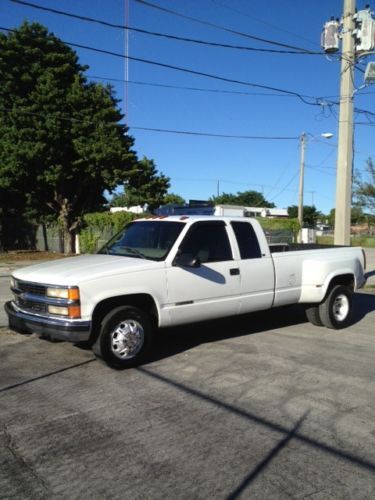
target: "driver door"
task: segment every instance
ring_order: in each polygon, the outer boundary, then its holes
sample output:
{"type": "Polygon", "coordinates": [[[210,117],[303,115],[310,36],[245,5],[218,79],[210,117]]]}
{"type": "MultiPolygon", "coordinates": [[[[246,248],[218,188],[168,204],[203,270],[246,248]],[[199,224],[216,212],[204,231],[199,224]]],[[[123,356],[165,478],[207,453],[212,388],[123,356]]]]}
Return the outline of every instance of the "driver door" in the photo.
{"type": "Polygon", "coordinates": [[[231,247],[228,237],[225,223],[221,221],[211,221],[207,222],[198,222],[191,226],[179,249],[179,254],[188,255],[200,262],[198,267],[174,265],[167,269],[168,302],[167,306],[173,324],[197,321],[226,316],[233,315],[239,312],[240,304],[239,298],[240,282],[238,263],[234,261],[231,247]]]}

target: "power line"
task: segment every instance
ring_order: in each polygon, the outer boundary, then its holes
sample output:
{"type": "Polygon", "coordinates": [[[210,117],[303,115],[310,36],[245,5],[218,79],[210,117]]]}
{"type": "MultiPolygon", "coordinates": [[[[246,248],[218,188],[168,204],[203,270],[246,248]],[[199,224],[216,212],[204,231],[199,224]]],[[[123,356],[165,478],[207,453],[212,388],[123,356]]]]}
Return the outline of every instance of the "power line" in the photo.
{"type": "MultiPolygon", "coordinates": [[[[252,186],[264,188],[271,188],[272,186],[263,183],[263,184],[254,183],[251,181],[240,180],[238,181],[232,181],[225,179],[219,178],[204,178],[198,177],[200,178],[194,177],[196,178],[178,177],[172,176],[171,179],[173,181],[178,181],[198,183],[207,182],[211,183],[215,183],[219,180],[220,184],[228,184],[236,186],[245,186],[252,187],[252,186]]],[[[299,190],[293,189],[288,189],[286,188],[282,190],[295,193],[299,190]]],[[[312,191],[307,190],[305,191],[311,193],[312,191]]],[[[268,197],[268,195],[265,195],[266,200],[268,197]]]]}
{"type": "Polygon", "coordinates": [[[312,45],[316,45],[316,43],[301,36],[297,34],[284,29],[279,26],[270,23],[242,11],[235,8],[224,3],[221,3],[216,0],[211,0],[211,2],[221,7],[236,13],[240,15],[240,16],[244,16],[255,21],[270,27],[275,30],[291,35],[307,42],[312,45]]]}
{"type": "Polygon", "coordinates": [[[300,136],[258,136],[236,135],[219,134],[213,133],[188,131],[167,129],[154,128],[150,128],[134,126],[129,126],[130,129],[149,131],[155,132],[168,133],[187,135],[202,136],[210,137],[229,138],[241,139],[262,140],[298,140],[300,136]]]}
{"type": "MultiPolygon", "coordinates": [[[[172,65],[151,60],[129,56],[122,54],[81,44],[61,40],[66,44],[70,46],[92,51],[121,58],[165,68],[186,73],[226,82],[229,83],[233,83],[268,90],[298,97],[303,103],[310,105],[321,105],[317,102],[308,102],[307,99],[312,99],[316,100],[319,98],[314,98],[309,96],[305,96],[296,92],[266,85],[258,84],[251,82],[242,81],[208,73],[172,65]]],[[[17,33],[17,30],[3,27],[0,26],[0,29],[5,31],[17,33]]]]}
{"type": "Polygon", "coordinates": [[[258,48],[246,46],[227,44],[190,38],[147,30],[130,26],[112,23],[95,18],[80,15],[69,12],[42,6],[21,0],[10,0],[11,2],[19,4],[39,10],[50,12],[54,14],[61,15],[72,18],[101,25],[112,28],[131,31],[157,37],[161,37],[173,40],[221,48],[259,52],[301,55],[325,55],[325,52],[319,52],[295,50],[282,50],[258,48]]]}
{"type": "MultiPolygon", "coordinates": [[[[60,40],[64,43],[70,46],[99,53],[133,61],[182,72],[195,75],[226,82],[272,91],[299,98],[304,104],[315,106],[319,106],[326,105],[330,106],[339,104],[338,102],[330,101],[321,102],[321,98],[317,97],[307,96],[294,91],[293,91],[256,83],[233,79],[221,76],[177,66],[146,59],[129,56],[122,54],[81,44],[60,40]],[[308,99],[311,99],[316,102],[309,102],[308,99]]],[[[354,112],[365,114],[367,116],[375,116],[375,113],[367,110],[363,110],[355,107],[354,112]]],[[[0,26],[0,30],[15,33],[18,31],[16,30],[0,26]]]]}
{"type": "Polygon", "coordinates": [[[233,91],[220,89],[215,89],[192,87],[174,85],[140,81],[119,79],[87,74],[88,78],[104,81],[110,81],[122,83],[126,83],[144,86],[158,87],[179,90],[184,90],[204,92],[213,93],[219,93],[239,95],[254,96],[260,96],[283,97],[295,97],[292,95],[277,93],[269,93],[237,91],[233,91]]]}
{"type": "Polygon", "coordinates": [[[299,168],[297,171],[290,180],[277,194],[272,197],[269,201],[272,201],[279,196],[284,192],[285,192],[291,183],[298,177],[299,173],[299,168]]]}
{"type": "MultiPolygon", "coordinates": [[[[153,82],[149,82],[133,80],[127,80],[102,76],[87,74],[88,78],[104,81],[110,81],[122,83],[127,83],[136,85],[156,87],[167,88],[179,90],[197,91],[201,92],[216,93],[232,94],[236,95],[255,96],[280,97],[296,97],[290,94],[274,93],[270,93],[235,91],[220,89],[216,89],[182,86],[178,85],[164,84],[153,82]]],[[[325,105],[322,100],[326,99],[328,104],[338,105],[338,102],[328,100],[340,97],[337,95],[324,96],[318,97],[308,96],[312,99],[321,100],[320,105],[325,105]]],[[[358,95],[373,95],[375,92],[363,92],[358,95]]],[[[357,123],[361,125],[365,123],[357,123]]]]}
{"type": "Polygon", "coordinates": [[[299,51],[305,53],[311,52],[306,49],[282,43],[248,34],[248,33],[241,32],[222,26],[206,21],[189,16],[175,11],[152,3],[144,0],[133,0],[142,5],[149,7],[186,19],[208,26],[218,29],[240,36],[270,44],[299,51]]]}
{"type": "MultiPolygon", "coordinates": [[[[125,126],[130,129],[164,133],[178,134],[182,135],[199,136],[222,138],[256,140],[298,140],[300,136],[250,136],[244,135],[222,134],[181,130],[169,129],[151,128],[147,127],[131,126],[112,121],[111,123],[125,126]]],[[[21,108],[13,109],[12,108],[0,107],[0,111],[3,111],[9,113],[15,112],[30,116],[34,116],[39,118],[43,118],[47,117],[43,114],[28,111],[21,108]]],[[[99,122],[89,122],[86,120],[82,120],[68,116],[55,116],[59,121],[90,124],[98,125],[105,122],[97,121],[99,122]]]]}

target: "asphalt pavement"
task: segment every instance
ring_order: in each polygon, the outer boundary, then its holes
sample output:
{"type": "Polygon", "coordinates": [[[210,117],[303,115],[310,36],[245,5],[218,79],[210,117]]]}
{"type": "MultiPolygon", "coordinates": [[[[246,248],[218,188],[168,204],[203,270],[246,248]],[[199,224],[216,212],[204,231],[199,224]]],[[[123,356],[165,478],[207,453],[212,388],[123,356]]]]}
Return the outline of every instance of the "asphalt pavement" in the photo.
{"type": "Polygon", "coordinates": [[[354,322],[349,328],[339,331],[316,327],[306,322],[302,308],[297,306],[167,330],[160,333],[154,360],[140,368],[121,371],[111,369],[95,358],[90,350],[64,342],[52,343],[33,335],[19,335],[0,328],[0,498],[21,500],[61,498],[98,499],[265,499],[369,499],[375,497],[375,293],[355,293],[354,322]]]}

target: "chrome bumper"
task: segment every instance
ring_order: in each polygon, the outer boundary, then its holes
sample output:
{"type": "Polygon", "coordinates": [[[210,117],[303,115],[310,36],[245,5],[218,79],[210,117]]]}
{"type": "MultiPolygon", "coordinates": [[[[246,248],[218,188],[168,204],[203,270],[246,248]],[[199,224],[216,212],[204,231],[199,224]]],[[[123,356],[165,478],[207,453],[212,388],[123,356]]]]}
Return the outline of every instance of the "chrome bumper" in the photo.
{"type": "Polygon", "coordinates": [[[51,336],[51,338],[75,342],[85,341],[89,339],[91,330],[91,321],[86,321],[57,319],[47,318],[22,312],[16,307],[13,302],[9,301],[4,306],[6,312],[8,316],[9,324],[10,329],[19,333],[34,333],[51,336]]]}

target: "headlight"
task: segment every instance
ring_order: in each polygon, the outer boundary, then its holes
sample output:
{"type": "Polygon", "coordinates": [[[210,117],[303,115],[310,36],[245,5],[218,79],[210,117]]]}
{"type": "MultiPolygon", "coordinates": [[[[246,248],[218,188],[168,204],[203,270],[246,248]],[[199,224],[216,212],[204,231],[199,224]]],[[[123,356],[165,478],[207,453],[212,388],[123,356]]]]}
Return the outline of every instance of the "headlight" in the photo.
{"type": "Polygon", "coordinates": [[[52,287],[48,287],[46,291],[46,295],[49,297],[64,299],[67,299],[76,301],[80,299],[79,289],[78,287],[66,288],[52,287]]]}
{"type": "Polygon", "coordinates": [[[10,287],[12,288],[16,288],[17,283],[15,279],[12,277],[11,276],[10,283],[10,287]]]}

